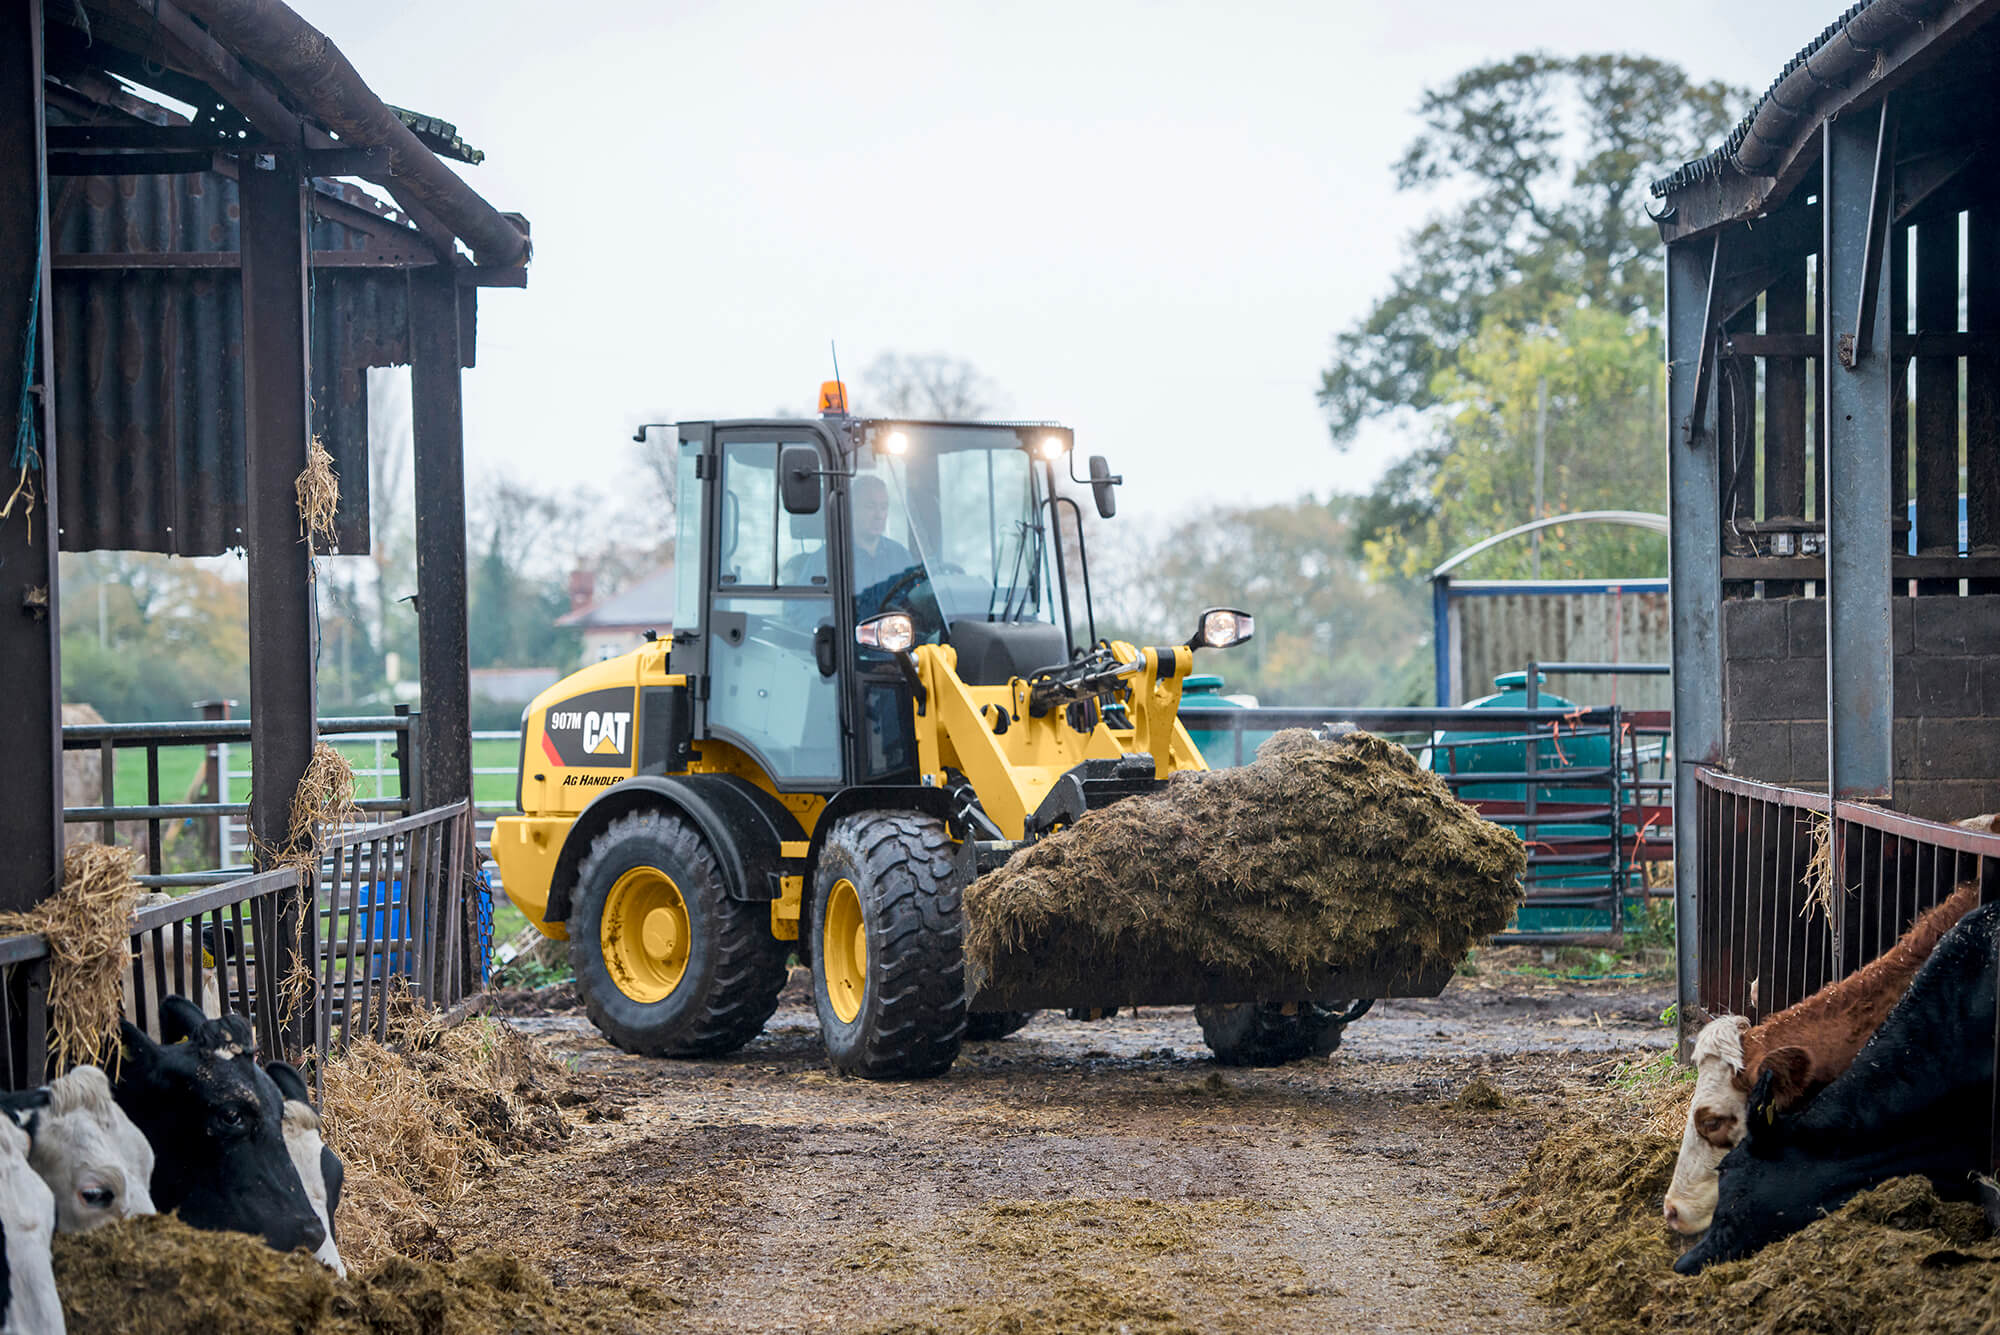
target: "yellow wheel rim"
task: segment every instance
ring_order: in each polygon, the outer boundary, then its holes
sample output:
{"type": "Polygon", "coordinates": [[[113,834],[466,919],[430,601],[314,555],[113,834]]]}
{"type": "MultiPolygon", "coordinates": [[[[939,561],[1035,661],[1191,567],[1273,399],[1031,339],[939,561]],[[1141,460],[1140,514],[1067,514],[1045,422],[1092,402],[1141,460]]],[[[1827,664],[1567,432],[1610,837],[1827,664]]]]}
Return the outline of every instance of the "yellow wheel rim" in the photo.
{"type": "Polygon", "coordinates": [[[673,880],[656,868],[640,867],[629,870],[618,878],[607,896],[600,926],[601,953],[613,983],[627,996],[646,1004],[663,1000],[673,992],[686,974],[692,936],[687,905],[673,880]]]}
{"type": "Polygon", "coordinates": [[[866,992],[868,955],[866,933],[858,891],[850,880],[843,878],[836,881],[828,893],[821,946],[822,971],[829,1000],[835,1014],[842,1023],[852,1023],[860,1013],[866,992]]]}

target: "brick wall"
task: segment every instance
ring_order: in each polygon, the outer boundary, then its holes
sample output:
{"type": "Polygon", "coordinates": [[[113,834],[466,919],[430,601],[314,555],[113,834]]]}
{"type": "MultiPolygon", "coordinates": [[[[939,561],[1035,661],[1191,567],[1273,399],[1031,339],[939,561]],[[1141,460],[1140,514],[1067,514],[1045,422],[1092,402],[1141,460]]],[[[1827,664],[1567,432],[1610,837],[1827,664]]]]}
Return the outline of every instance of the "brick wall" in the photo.
{"type": "MultiPolygon", "coordinates": [[[[2000,596],[1952,597],[1894,598],[1892,612],[1895,665],[1895,805],[1898,810],[1938,820],[2000,810],[2000,596]]],[[[1730,771],[1744,777],[1823,791],[1826,781],[1826,686],[1824,601],[1815,597],[1725,601],[1723,611],[1725,759],[1730,771]]]]}

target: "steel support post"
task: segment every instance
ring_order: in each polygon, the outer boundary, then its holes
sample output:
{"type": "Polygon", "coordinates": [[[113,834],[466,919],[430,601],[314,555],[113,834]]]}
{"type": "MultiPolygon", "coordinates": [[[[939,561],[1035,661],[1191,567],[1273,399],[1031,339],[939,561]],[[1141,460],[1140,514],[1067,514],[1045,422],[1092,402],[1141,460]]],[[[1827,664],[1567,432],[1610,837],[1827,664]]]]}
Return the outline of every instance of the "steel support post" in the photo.
{"type": "Polygon", "coordinates": [[[11,511],[0,523],[0,682],[5,682],[11,705],[0,717],[0,848],[8,853],[5,874],[0,876],[0,910],[24,910],[51,894],[60,879],[63,847],[58,588],[54,527],[56,509],[50,280],[44,128],[41,0],[7,4],[0,19],[0,414],[9,427],[0,440],[0,503],[11,511]],[[23,424],[34,429],[41,467],[24,473],[12,463],[23,424]],[[29,345],[27,393],[20,379],[29,345]]]}
{"type": "Polygon", "coordinates": [[[1721,241],[1691,238],[1668,248],[1666,310],[1668,381],[1666,436],[1670,484],[1670,549],[1675,779],[1675,886],[1679,1029],[1682,1060],[1688,1056],[1698,998],[1699,953],[1696,765],[1719,765],[1723,753],[1720,555],[1721,543],[1714,395],[1696,395],[1705,344],[1712,338],[1707,312],[1721,241]]]}
{"type": "Polygon", "coordinates": [[[1827,645],[1829,789],[1836,800],[1887,801],[1892,797],[1894,668],[1891,616],[1891,369],[1888,292],[1890,248],[1877,240],[1893,192],[1890,113],[1885,103],[1880,109],[1849,114],[1827,122],[1824,136],[1822,202],[1822,366],[1826,368],[1826,410],[1822,415],[1827,475],[1827,645]],[[1871,327],[1856,330],[1857,311],[1871,327]]]}
{"type": "Polygon", "coordinates": [[[412,369],[412,412],[421,704],[417,725],[425,770],[418,782],[425,805],[433,807],[471,797],[471,766],[466,525],[458,293],[451,267],[413,271],[409,277],[412,369]]]}
{"type": "MultiPolygon", "coordinates": [[[[307,213],[301,164],[293,154],[281,153],[248,161],[240,175],[246,464],[250,709],[253,776],[250,823],[257,864],[264,868],[292,853],[289,834],[293,805],[316,743],[316,636],[310,547],[302,539],[296,482],[306,468],[310,431],[307,213]]],[[[312,894],[303,904],[285,895],[279,909],[280,977],[289,976],[300,956],[312,965],[312,894]]],[[[281,1029],[287,1051],[296,1051],[309,1036],[313,1007],[304,1003],[281,1029]]]]}
{"type": "Polygon", "coordinates": [[[1437,707],[1444,708],[1452,705],[1450,607],[1450,575],[1440,575],[1432,579],[1434,642],[1434,700],[1437,707]]]}

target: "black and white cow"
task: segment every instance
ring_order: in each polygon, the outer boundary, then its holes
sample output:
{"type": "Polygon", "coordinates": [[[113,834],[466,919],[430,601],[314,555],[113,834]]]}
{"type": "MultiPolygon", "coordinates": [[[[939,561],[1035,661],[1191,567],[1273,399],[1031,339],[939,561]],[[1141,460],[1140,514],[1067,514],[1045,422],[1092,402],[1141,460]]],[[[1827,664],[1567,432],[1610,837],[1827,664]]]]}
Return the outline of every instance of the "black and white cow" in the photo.
{"type": "Polygon", "coordinates": [[[1972,911],[1942,938],[1901,999],[1846,1072],[1790,1115],[1774,1114],[1779,1082],[1787,1074],[1767,1063],[1748,1104],[1747,1135],[1722,1161],[1714,1219],[1705,1236],[1674,1264],[1678,1272],[1692,1275],[1710,1263],[1741,1258],[1798,1230],[1863,1191],[1896,1177],[1922,1173],[1947,1198],[1974,1199],[1976,1175],[1988,1169],[1994,1065],[1996,939],[2000,941],[2000,904],[1972,911]]]}
{"type": "Polygon", "coordinates": [[[283,1096],[255,1059],[247,1022],[235,1015],[212,1020],[184,998],[169,997],[161,1006],[161,1032],[177,1040],[161,1044],[127,1021],[121,1025],[124,1058],[114,1092],[119,1105],[143,1132],[157,1156],[150,1189],[157,1208],[176,1211],[191,1227],[259,1234],[276,1250],[316,1250],[327,1237],[286,1148],[283,1132],[283,1096]]]}
{"type": "Polygon", "coordinates": [[[283,1096],[283,1129],[286,1146],[306,1194],[327,1234],[315,1254],[320,1261],[344,1278],[348,1272],[338,1252],[333,1222],[344,1180],[344,1166],[332,1150],[323,1143],[319,1113],[312,1105],[308,1088],[298,1069],[280,1060],[268,1063],[265,1069],[283,1096]]]}
{"type": "MultiPolygon", "coordinates": [[[[28,1162],[29,1136],[12,1115],[0,1117],[0,1331],[10,1335],[64,1335],[65,1323],[52,1269],[51,1245],[56,1213],[53,1193],[28,1162]]],[[[9,1096],[9,1113],[20,1096],[9,1096]]]]}
{"type": "Polygon", "coordinates": [[[31,1138],[30,1164],[54,1192],[58,1232],[81,1232],[121,1218],[156,1213],[149,1189],[156,1158],[149,1142],[115,1102],[106,1074],[94,1065],[78,1066],[28,1096],[7,1096],[4,1105],[31,1138]]]}

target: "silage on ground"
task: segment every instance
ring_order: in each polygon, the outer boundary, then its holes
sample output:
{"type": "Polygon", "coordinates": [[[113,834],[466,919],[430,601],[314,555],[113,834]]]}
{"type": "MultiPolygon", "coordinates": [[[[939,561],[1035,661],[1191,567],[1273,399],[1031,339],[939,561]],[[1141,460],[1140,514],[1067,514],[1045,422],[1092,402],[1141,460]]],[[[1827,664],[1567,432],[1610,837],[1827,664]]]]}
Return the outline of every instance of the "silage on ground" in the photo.
{"type": "Polygon", "coordinates": [[[305,1252],[279,1253],[251,1235],[194,1230],[170,1215],[129,1219],[87,1233],[57,1235],[54,1246],[55,1272],[69,1330],[143,1335],[355,1335],[449,1331],[509,1331],[524,1335],[602,1335],[660,1328],[653,1301],[640,1291],[604,1285],[557,1291],[536,1269],[513,1258],[488,1254],[445,1263],[391,1257],[348,1280],[338,1279],[305,1252]]]}
{"type": "Polygon", "coordinates": [[[1923,1178],[1896,1179],[1862,1195],[1826,1218],[1742,1261],[1713,1265],[1696,1277],[1677,1276],[1670,1268],[1684,1246],[1661,1222],[1661,1204],[1672,1175],[1689,1087],[1681,1083],[1664,1089],[1599,1095],[1558,1119],[1501,1202],[1462,1243],[1477,1251],[1533,1263],[1543,1276],[1538,1296],[1564,1309],[1574,1328],[1610,1332],[1676,1330],[1788,1335],[1867,1331],[1888,1334],[1992,1330],[2000,1305],[2000,1243],[1988,1238],[1977,1206],[1943,1202],[1923,1178]]]}
{"type": "Polygon", "coordinates": [[[1361,732],[1327,742],[1292,729],[1266,741],[1253,765],[1236,769],[1175,774],[1164,791],[1126,798],[1027,848],[967,889],[967,961],[981,986],[1025,972],[1044,982],[1077,983],[1104,978],[1108,966],[1126,976],[1171,976],[1223,972],[1270,978],[1358,968],[1408,979],[1450,968],[1476,943],[1503,927],[1520,901],[1525,857],[1520,839],[1458,801],[1441,778],[1419,767],[1405,748],[1361,732]]]}

